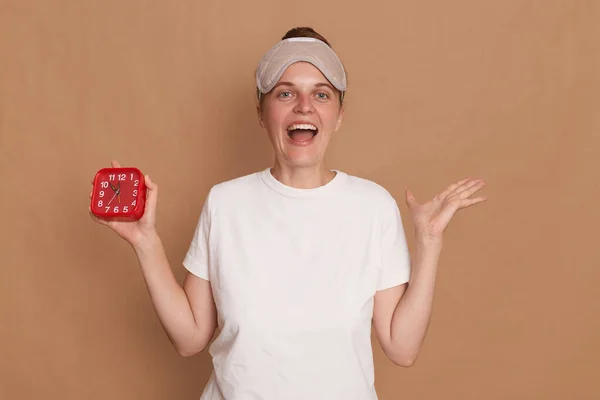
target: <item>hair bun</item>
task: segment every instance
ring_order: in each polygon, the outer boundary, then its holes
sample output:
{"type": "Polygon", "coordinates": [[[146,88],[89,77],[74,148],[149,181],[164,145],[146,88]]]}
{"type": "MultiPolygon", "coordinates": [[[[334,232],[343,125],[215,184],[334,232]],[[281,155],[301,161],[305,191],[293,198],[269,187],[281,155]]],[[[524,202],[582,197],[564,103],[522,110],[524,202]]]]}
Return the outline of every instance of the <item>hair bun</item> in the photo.
{"type": "Polygon", "coordinates": [[[296,27],[291,29],[283,36],[281,40],[297,37],[309,37],[321,40],[331,47],[330,43],[321,35],[312,28],[310,27],[304,26],[302,27],[296,27]]]}

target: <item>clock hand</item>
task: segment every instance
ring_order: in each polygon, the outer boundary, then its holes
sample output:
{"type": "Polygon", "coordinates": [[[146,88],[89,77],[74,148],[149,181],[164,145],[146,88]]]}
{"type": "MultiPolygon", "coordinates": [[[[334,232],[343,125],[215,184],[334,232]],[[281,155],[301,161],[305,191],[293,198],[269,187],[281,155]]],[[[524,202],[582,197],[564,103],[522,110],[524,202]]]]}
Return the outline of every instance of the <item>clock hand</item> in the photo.
{"type": "Polygon", "coordinates": [[[109,182],[109,184],[113,190],[113,191],[117,192],[119,190],[114,186],[113,185],[113,184],[109,182]]]}
{"type": "Polygon", "coordinates": [[[116,195],[117,197],[117,193],[116,192],[108,203],[107,206],[109,206],[112,201],[115,197],[116,195]]]}
{"type": "Polygon", "coordinates": [[[117,192],[119,205],[120,203],[120,180],[118,183],[118,187],[117,192]]]}

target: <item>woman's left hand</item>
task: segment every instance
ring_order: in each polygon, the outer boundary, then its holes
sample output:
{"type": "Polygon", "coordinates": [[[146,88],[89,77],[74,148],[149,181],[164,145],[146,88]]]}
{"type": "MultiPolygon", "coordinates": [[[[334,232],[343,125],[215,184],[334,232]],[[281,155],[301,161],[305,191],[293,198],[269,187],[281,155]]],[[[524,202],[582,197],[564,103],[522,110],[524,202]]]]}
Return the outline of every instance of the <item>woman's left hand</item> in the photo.
{"type": "Polygon", "coordinates": [[[482,188],[485,184],[482,179],[466,178],[450,185],[444,190],[427,203],[419,204],[410,190],[406,190],[406,202],[412,217],[416,235],[418,240],[427,243],[436,243],[441,242],[443,233],[447,227],[455,213],[459,210],[487,200],[487,197],[483,196],[471,199],[470,196],[482,188]]]}

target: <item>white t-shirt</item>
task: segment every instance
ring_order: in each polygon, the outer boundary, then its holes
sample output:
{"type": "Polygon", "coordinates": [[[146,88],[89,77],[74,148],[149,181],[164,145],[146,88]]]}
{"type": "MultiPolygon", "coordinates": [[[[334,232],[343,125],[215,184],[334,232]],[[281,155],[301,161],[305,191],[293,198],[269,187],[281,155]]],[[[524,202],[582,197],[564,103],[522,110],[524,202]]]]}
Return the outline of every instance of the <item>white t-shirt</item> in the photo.
{"type": "Polygon", "coordinates": [[[410,274],[410,259],[400,214],[396,201],[383,187],[371,181],[338,171],[330,182],[315,189],[296,189],[277,181],[268,169],[214,185],[206,198],[184,265],[194,275],[210,281],[218,312],[219,334],[209,348],[214,368],[200,400],[376,400],[371,342],[373,300],[374,292],[408,282],[410,274]]]}

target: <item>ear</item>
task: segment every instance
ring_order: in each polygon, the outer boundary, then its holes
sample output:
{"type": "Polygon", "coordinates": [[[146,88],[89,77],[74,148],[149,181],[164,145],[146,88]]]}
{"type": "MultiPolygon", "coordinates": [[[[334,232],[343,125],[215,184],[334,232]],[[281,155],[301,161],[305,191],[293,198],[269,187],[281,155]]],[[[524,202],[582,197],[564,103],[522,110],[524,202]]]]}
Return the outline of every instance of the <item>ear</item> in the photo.
{"type": "Polygon", "coordinates": [[[343,106],[342,106],[339,113],[335,128],[334,132],[337,132],[342,122],[345,109],[343,106]]]}
{"type": "Polygon", "coordinates": [[[262,112],[260,105],[257,105],[256,110],[259,123],[262,128],[264,128],[264,123],[263,119],[262,112]]]}

